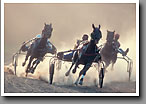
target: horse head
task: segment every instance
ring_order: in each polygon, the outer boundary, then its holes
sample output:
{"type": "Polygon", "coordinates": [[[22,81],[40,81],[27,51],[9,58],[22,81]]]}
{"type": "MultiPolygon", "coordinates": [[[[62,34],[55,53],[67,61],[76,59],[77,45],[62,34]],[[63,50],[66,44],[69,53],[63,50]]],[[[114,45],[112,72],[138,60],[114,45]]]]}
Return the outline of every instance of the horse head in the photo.
{"type": "Polygon", "coordinates": [[[97,42],[102,38],[102,34],[100,30],[101,25],[100,27],[100,25],[97,27],[94,26],[96,25],[92,24],[93,32],[91,34],[91,39],[96,40],[94,41],[98,41],[95,43],[99,43],[97,42]]]}
{"type": "Polygon", "coordinates": [[[52,30],[53,32],[52,24],[51,23],[49,24],[44,23],[44,25],[45,25],[43,30],[42,31],[42,36],[45,38],[51,38],[52,30]]]}
{"type": "Polygon", "coordinates": [[[106,39],[108,44],[109,42],[109,44],[113,42],[114,38],[115,31],[112,32],[112,31],[107,30],[107,36],[106,39]]]}

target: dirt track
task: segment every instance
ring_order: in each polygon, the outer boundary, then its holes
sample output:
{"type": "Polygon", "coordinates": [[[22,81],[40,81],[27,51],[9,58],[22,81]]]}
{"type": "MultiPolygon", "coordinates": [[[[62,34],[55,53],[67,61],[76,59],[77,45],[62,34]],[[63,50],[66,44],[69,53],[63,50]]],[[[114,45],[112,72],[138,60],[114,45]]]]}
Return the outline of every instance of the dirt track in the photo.
{"type": "Polygon", "coordinates": [[[58,92],[63,93],[135,93],[136,89],[136,82],[113,82],[105,84],[103,88],[102,89],[95,86],[84,86],[66,85],[62,85],[55,83],[52,85],[51,85],[48,83],[47,82],[36,79],[25,78],[23,77],[18,77],[12,74],[5,72],[4,85],[4,92],[7,93],[60,93],[58,92]]]}

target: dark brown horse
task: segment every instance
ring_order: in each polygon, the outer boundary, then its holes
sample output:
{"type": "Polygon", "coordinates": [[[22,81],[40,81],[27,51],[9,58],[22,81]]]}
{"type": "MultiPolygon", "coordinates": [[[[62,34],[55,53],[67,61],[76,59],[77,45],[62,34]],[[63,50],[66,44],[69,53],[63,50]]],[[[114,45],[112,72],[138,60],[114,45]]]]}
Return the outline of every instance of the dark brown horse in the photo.
{"type": "MultiPolygon", "coordinates": [[[[117,59],[124,59],[127,63],[127,71],[129,74],[129,82],[130,80],[131,74],[133,66],[133,62],[132,59],[130,59],[127,55],[128,50],[129,52],[129,48],[128,47],[126,51],[123,51],[121,48],[117,47],[119,49],[116,49],[115,45],[114,47],[115,35],[115,31],[111,32],[113,31],[107,31],[107,35],[106,42],[100,52],[101,58],[101,60],[105,62],[105,68],[104,66],[105,70],[111,63],[112,65],[111,69],[113,70],[114,64],[116,63],[117,59]],[[119,53],[123,56],[121,57],[117,57],[118,52],[119,53]]],[[[116,45],[120,46],[119,44],[116,45]]]]}
{"type": "Polygon", "coordinates": [[[107,29],[107,35],[106,42],[100,52],[102,60],[103,61],[105,62],[105,68],[107,68],[111,63],[112,65],[112,69],[117,59],[117,53],[114,49],[113,47],[113,43],[115,31],[111,32],[113,31],[108,31],[107,29]]]}
{"type": "Polygon", "coordinates": [[[23,64],[23,66],[24,66],[29,56],[30,56],[29,62],[26,69],[26,75],[27,77],[27,73],[32,72],[30,73],[34,73],[34,71],[39,63],[41,62],[39,61],[43,61],[43,59],[46,53],[50,53],[55,54],[56,52],[56,48],[54,47],[52,47],[52,51],[50,52],[48,52],[47,45],[46,47],[49,38],[51,37],[52,29],[53,31],[52,24],[48,25],[49,24],[45,24],[44,29],[42,31],[41,38],[34,40],[36,41],[32,44],[28,50],[28,52],[25,60],[23,64]],[[33,63],[31,66],[32,61],[33,63]]]}
{"type": "Polygon", "coordinates": [[[98,49],[96,45],[101,38],[102,36],[102,34],[100,30],[100,24],[99,27],[95,27],[93,23],[92,25],[93,31],[91,34],[91,39],[89,43],[81,48],[79,51],[76,51],[75,55],[74,55],[72,64],[70,68],[66,73],[66,76],[68,76],[73,66],[74,65],[75,65],[74,70],[73,68],[72,72],[75,73],[78,66],[80,64],[84,65],[83,69],[81,70],[77,79],[75,83],[77,86],[79,79],[80,79],[80,80],[79,84],[82,85],[84,77],[85,76],[87,71],[91,66],[95,59],[96,58],[97,63],[100,58],[99,50],[98,49]],[[82,75],[82,77],[80,76],[82,75]],[[81,80],[80,78],[81,77],[81,80]]]}

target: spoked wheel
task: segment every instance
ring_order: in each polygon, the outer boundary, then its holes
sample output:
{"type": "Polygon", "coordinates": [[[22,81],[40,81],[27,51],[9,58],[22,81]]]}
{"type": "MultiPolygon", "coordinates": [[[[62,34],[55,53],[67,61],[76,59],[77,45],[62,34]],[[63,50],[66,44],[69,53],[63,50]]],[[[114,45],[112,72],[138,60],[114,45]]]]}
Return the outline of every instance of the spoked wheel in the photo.
{"type": "Polygon", "coordinates": [[[133,63],[131,62],[128,63],[128,68],[127,72],[129,73],[129,82],[131,78],[132,69],[133,63]]]}
{"type": "Polygon", "coordinates": [[[14,75],[16,75],[17,68],[18,60],[18,54],[15,54],[13,57],[13,63],[12,61],[14,68],[14,75]]]}
{"type": "Polygon", "coordinates": [[[50,65],[49,71],[50,83],[51,85],[53,81],[54,69],[55,66],[54,63],[50,65]]]}
{"type": "Polygon", "coordinates": [[[128,63],[127,67],[127,71],[129,76],[129,82],[131,80],[131,76],[133,67],[133,63],[132,59],[131,59],[127,56],[123,56],[125,57],[118,57],[119,59],[123,59],[128,63]]]}
{"type": "Polygon", "coordinates": [[[17,65],[16,59],[14,62],[14,75],[16,75],[16,71],[17,65]]]}
{"type": "Polygon", "coordinates": [[[103,86],[104,73],[104,68],[101,68],[100,72],[99,73],[99,85],[101,89],[103,86]]]}

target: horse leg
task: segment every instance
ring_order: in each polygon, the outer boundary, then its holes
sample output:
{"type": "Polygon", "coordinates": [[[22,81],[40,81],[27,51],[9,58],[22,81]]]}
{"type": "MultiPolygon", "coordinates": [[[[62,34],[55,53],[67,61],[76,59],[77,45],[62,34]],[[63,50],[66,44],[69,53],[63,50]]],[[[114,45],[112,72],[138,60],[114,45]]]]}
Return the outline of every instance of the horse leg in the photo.
{"type": "Polygon", "coordinates": [[[111,69],[113,72],[114,68],[114,64],[116,64],[112,62],[112,66],[111,69]]]}
{"type": "Polygon", "coordinates": [[[30,68],[30,73],[32,71],[35,64],[36,64],[37,60],[33,61],[33,62],[30,68]]]}
{"type": "Polygon", "coordinates": [[[29,71],[29,69],[31,65],[31,63],[33,59],[32,55],[29,60],[29,64],[27,65],[26,72],[26,77],[29,71]]]}
{"type": "Polygon", "coordinates": [[[65,75],[68,76],[74,64],[76,63],[78,56],[77,52],[74,52],[74,54],[71,67],[70,68],[66,73],[65,75]]]}
{"type": "Polygon", "coordinates": [[[77,68],[79,64],[79,59],[77,59],[75,65],[74,70],[73,68],[72,73],[75,73],[77,68]]]}
{"type": "Polygon", "coordinates": [[[79,64],[79,61],[78,61],[75,63],[73,62],[70,68],[66,73],[65,75],[68,76],[74,64],[75,64],[75,67],[72,72],[75,73],[77,68],[79,64]]]}
{"type": "Polygon", "coordinates": [[[73,62],[70,68],[65,74],[67,77],[69,75],[72,68],[74,64],[73,62]]]}
{"type": "Polygon", "coordinates": [[[35,64],[36,64],[33,68],[32,66],[31,73],[33,74],[37,66],[40,62],[40,60],[35,60],[35,64]]]}
{"type": "Polygon", "coordinates": [[[78,84],[79,79],[81,75],[80,74],[74,84],[77,86],[78,84]]]}
{"type": "Polygon", "coordinates": [[[32,67],[36,64],[37,60],[35,60],[35,62],[34,60],[31,68],[34,68],[32,67]]]}
{"type": "Polygon", "coordinates": [[[113,71],[115,69],[113,68],[115,63],[116,63],[117,59],[117,54],[115,54],[112,59],[112,65],[111,70],[113,71]]]}
{"type": "Polygon", "coordinates": [[[22,64],[22,66],[25,66],[26,62],[27,61],[29,56],[30,56],[31,51],[29,50],[28,50],[26,55],[25,60],[22,64]]]}
{"type": "Polygon", "coordinates": [[[79,83],[81,86],[83,83],[84,76],[85,76],[88,69],[90,68],[91,64],[92,63],[88,63],[88,65],[87,63],[81,71],[80,70],[79,76],[83,75],[82,76],[79,83]]]}
{"type": "Polygon", "coordinates": [[[91,64],[86,64],[82,70],[81,70],[77,79],[75,82],[75,85],[78,85],[79,78],[80,80],[79,84],[82,85],[84,77],[85,76],[88,69],[90,68],[91,64]],[[80,76],[82,75],[82,77],[80,76]],[[80,78],[81,77],[81,80],[80,78]]]}
{"type": "Polygon", "coordinates": [[[105,67],[105,71],[107,71],[107,68],[110,64],[110,60],[109,60],[105,58],[102,59],[102,60],[105,64],[104,69],[105,67]]]}

